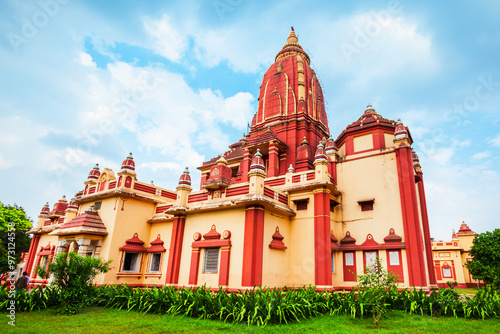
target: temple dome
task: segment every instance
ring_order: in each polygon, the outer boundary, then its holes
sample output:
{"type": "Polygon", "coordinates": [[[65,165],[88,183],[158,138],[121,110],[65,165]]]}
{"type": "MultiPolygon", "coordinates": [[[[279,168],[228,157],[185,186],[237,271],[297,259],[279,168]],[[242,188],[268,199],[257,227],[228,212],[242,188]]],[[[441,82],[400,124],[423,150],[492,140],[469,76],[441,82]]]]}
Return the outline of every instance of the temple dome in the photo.
{"type": "Polygon", "coordinates": [[[122,163],[121,168],[122,170],[126,170],[135,171],[135,163],[133,159],[132,153],[129,153],[129,155],[122,163]]]}
{"type": "Polygon", "coordinates": [[[315,72],[311,69],[309,56],[302,48],[292,28],[286,44],[276,56],[275,63],[271,65],[265,74],[260,88],[258,109],[252,121],[252,129],[256,129],[282,122],[288,122],[294,119],[306,118],[307,121],[312,121],[320,127],[325,133],[329,133],[323,93],[315,72]]]}

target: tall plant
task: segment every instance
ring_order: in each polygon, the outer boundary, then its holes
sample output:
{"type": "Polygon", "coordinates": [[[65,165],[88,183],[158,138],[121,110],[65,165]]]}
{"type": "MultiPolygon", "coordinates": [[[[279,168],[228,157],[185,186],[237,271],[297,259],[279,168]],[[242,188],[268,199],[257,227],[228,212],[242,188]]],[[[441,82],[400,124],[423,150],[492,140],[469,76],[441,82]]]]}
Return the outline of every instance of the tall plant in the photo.
{"type": "Polygon", "coordinates": [[[105,261],[101,259],[88,256],[81,256],[73,252],[68,253],[62,253],[56,256],[55,261],[49,265],[48,272],[42,267],[38,267],[38,275],[46,279],[51,275],[53,275],[55,285],[61,289],[60,299],[63,312],[67,314],[74,314],[79,312],[82,307],[86,305],[87,297],[91,294],[92,284],[95,277],[100,273],[105,273],[110,270],[110,265],[111,261],[105,261]]]}
{"type": "Polygon", "coordinates": [[[365,267],[365,274],[361,275],[357,275],[359,292],[358,299],[362,299],[364,304],[371,306],[374,322],[377,329],[379,328],[379,323],[382,316],[386,311],[388,305],[387,301],[390,297],[391,293],[397,292],[397,288],[398,276],[387,270],[381,265],[381,260],[377,257],[373,265],[365,267]]]}

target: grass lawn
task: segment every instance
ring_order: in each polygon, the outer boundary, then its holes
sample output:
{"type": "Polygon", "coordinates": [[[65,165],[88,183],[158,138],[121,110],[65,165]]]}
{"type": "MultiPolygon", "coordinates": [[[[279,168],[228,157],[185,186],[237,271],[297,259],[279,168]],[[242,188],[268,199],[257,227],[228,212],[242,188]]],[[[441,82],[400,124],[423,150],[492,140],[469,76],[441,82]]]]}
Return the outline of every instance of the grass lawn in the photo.
{"type": "MultiPolygon", "coordinates": [[[[212,320],[200,320],[178,316],[171,316],[148,314],[144,315],[132,312],[128,313],[122,310],[99,308],[87,308],[77,315],[73,316],[57,315],[54,310],[47,310],[25,313],[16,313],[16,328],[7,324],[7,318],[4,312],[0,326],[0,333],[127,333],[139,332],[144,333],[217,333],[221,332],[234,333],[255,333],[260,332],[283,333],[369,333],[375,330],[372,318],[354,319],[347,316],[322,316],[287,325],[272,325],[262,328],[242,324],[234,325],[212,320]]],[[[432,318],[428,316],[409,315],[399,311],[391,311],[386,318],[382,318],[379,332],[384,333],[479,333],[500,333],[500,319],[476,320],[471,320],[448,318],[432,318]]]]}

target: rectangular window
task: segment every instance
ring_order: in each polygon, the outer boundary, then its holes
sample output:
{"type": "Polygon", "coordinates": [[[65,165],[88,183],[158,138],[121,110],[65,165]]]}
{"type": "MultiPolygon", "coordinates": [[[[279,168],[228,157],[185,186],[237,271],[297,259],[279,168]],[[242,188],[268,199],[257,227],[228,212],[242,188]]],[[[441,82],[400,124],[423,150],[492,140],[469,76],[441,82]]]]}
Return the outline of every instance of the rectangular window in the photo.
{"type": "Polygon", "coordinates": [[[335,274],[335,262],[334,258],[335,252],[332,251],[331,254],[331,260],[332,274],[335,274]]]}
{"type": "Polygon", "coordinates": [[[389,251],[389,261],[391,266],[399,266],[400,264],[399,256],[399,252],[397,251],[389,251]]]}
{"type": "Polygon", "coordinates": [[[354,266],[354,253],[348,252],[350,253],[345,253],[345,265],[348,266],[354,266]]]}
{"type": "Polygon", "coordinates": [[[124,256],[124,258],[122,270],[124,272],[137,272],[139,268],[138,267],[139,255],[138,253],[134,253],[126,252],[124,256]]]}
{"type": "Polygon", "coordinates": [[[218,271],[219,250],[219,248],[206,248],[205,250],[204,273],[217,273],[218,271]]]}
{"type": "Polygon", "coordinates": [[[102,201],[97,201],[99,202],[95,202],[94,205],[94,210],[98,210],[101,209],[102,201]]]}
{"type": "Polygon", "coordinates": [[[297,200],[299,201],[295,201],[296,207],[297,207],[297,211],[302,210],[307,210],[308,201],[306,200],[297,200]]]}
{"type": "Polygon", "coordinates": [[[443,272],[443,277],[450,278],[452,277],[451,270],[451,268],[449,267],[444,267],[442,268],[443,272]]]}
{"type": "Polygon", "coordinates": [[[160,267],[161,253],[157,252],[159,253],[152,253],[151,255],[150,272],[158,272],[160,271],[160,267]]]}
{"type": "Polygon", "coordinates": [[[377,252],[375,251],[366,251],[365,254],[365,266],[369,269],[374,269],[374,267],[376,263],[377,252]]]}

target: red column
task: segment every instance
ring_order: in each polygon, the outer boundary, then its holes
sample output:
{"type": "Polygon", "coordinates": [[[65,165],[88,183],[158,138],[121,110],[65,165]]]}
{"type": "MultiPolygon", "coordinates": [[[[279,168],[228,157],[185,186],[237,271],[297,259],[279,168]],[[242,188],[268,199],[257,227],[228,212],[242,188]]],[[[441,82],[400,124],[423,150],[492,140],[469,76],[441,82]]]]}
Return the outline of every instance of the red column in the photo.
{"type": "Polygon", "coordinates": [[[195,285],[197,284],[198,272],[200,257],[200,248],[195,247],[192,249],[191,262],[189,280],[189,284],[195,285]]]}
{"type": "Polygon", "coordinates": [[[314,234],[315,256],[315,285],[332,285],[331,266],[331,244],[330,229],[329,191],[326,189],[316,189],[314,192],[314,234]]]}
{"type": "Polygon", "coordinates": [[[420,204],[420,209],[422,217],[423,232],[424,236],[424,240],[426,252],[426,257],[430,284],[437,284],[436,277],[433,264],[433,257],[432,250],[428,217],[425,192],[423,180],[423,174],[421,171],[416,173],[419,177],[418,188],[420,204]]]}
{"type": "Polygon", "coordinates": [[[245,219],[244,244],[242,278],[242,286],[251,286],[260,285],[262,281],[263,245],[264,215],[264,207],[259,205],[251,205],[246,208],[245,219]]]}
{"type": "Polygon", "coordinates": [[[34,235],[31,241],[30,246],[28,253],[28,258],[27,258],[24,271],[25,271],[29,274],[30,274],[33,266],[37,251],[39,243],[40,237],[40,235],[36,234],[38,235],[34,235]]]}
{"type": "Polygon", "coordinates": [[[166,282],[168,284],[177,284],[178,282],[179,271],[184,230],[186,217],[183,215],[176,215],[174,218],[171,239],[169,256],[167,269],[166,282]]]}
{"type": "Polygon", "coordinates": [[[38,268],[40,266],[41,258],[42,257],[38,256],[36,258],[36,262],[35,267],[34,267],[30,276],[30,278],[36,279],[35,278],[37,277],[37,273],[36,268],[38,268]]]}
{"type": "Polygon", "coordinates": [[[274,141],[270,143],[269,148],[269,160],[268,173],[268,177],[271,177],[278,176],[278,171],[279,173],[278,166],[279,157],[278,154],[278,149],[275,142],[274,141]]]}
{"type": "Polygon", "coordinates": [[[231,246],[222,246],[221,249],[221,262],[220,267],[219,282],[219,286],[227,286],[228,284],[229,272],[229,266],[230,254],[231,246]]]}
{"type": "Polygon", "coordinates": [[[240,164],[239,171],[241,174],[241,180],[242,182],[246,182],[249,180],[248,175],[248,173],[250,169],[251,162],[252,160],[251,155],[248,149],[244,149],[244,157],[240,164]]]}
{"type": "Polygon", "coordinates": [[[409,283],[412,286],[427,286],[427,281],[425,273],[425,264],[423,250],[423,240],[420,225],[415,183],[411,147],[402,143],[396,151],[396,155],[399,183],[401,204],[406,247],[406,252],[408,265],[409,283]]]}

